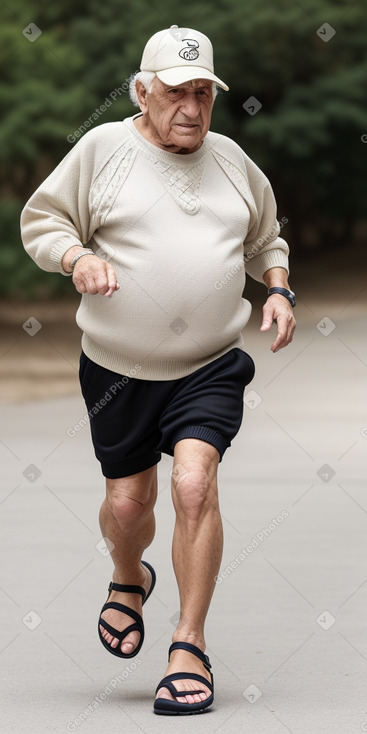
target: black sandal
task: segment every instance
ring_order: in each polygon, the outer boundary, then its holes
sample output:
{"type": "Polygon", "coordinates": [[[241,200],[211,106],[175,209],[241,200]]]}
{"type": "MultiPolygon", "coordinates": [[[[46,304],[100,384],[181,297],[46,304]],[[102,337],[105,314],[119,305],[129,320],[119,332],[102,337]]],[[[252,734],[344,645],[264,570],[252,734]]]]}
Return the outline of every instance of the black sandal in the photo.
{"type": "Polygon", "coordinates": [[[143,620],[139,613],[127,606],[117,602],[107,602],[112,590],[120,592],[139,593],[143,599],[143,605],[148,599],[154,588],[156,580],[156,575],[154,569],[149,563],[142,561],[141,563],[148,568],[152,576],[152,580],[151,585],[147,593],[145,591],[143,587],[136,585],[128,585],[111,582],[108,588],[108,598],[101,611],[98,626],[98,633],[103,646],[111,653],[122,658],[130,658],[135,656],[141,649],[144,639],[144,627],[143,620]],[[112,608],[124,613],[133,618],[136,621],[121,631],[117,630],[101,617],[105,610],[112,608]],[[121,644],[123,640],[130,632],[137,630],[140,634],[140,639],[138,644],[131,653],[127,654],[121,651],[121,644]],[[110,644],[105,640],[100,631],[100,625],[115,637],[119,639],[119,643],[116,648],[112,648],[110,644]]]}
{"type": "Polygon", "coordinates": [[[209,657],[196,646],[190,643],[184,642],[175,642],[169,647],[168,661],[172,651],[176,649],[184,649],[195,655],[203,662],[204,666],[210,673],[212,681],[208,681],[205,677],[195,673],[187,673],[189,672],[171,674],[163,678],[157,686],[155,693],[162,687],[166,687],[174,698],[206,692],[201,689],[185,691],[178,691],[171,681],[183,679],[193,679],[205,684],[212,692],[210,696],[203,701],[190,704],[162,698],[157,698],[154,703],[154,711],[156,714],[175,715],[184,715],[204,712],[213,703],[214,697],[214,682],[209,657]]]}

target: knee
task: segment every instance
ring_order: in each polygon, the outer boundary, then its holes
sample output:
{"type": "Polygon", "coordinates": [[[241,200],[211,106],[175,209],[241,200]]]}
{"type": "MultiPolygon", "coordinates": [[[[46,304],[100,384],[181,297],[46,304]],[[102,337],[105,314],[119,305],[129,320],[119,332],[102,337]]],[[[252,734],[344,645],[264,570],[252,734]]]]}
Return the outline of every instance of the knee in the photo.
{"type": "Polygon", "coordinates": [[[201,515],[209,509],[217,507],[217,500],[216,483],[210,481],[207,473],[203,467],[196,467],[191,469],[187,468],[185,471],[174,473],[172,481],[172,494],[176,511],[189,520],[198,520],[201,515]]]}
{"type": "Polygon", "coordinates": [[[106,479],[106,503],[107,507],[114,517],[123,531],[127,533],[134,532],[137,524],[145,519],[148,514],[153,511],[157,495],[157,486],[156,469],[152,470],[147,470],[141,474],[138,482],[135,476],[132,481],[130,477],[117,479],[106,479]]]}
{"type": "Polygon", "coordinates": [[[113,492],[107,493],[107,504],[114,517],[123,531],[127,533],[134,531],[138,522],[143,518],[146,512],[146,505],[139,501],[121,493],[113,492]]]}

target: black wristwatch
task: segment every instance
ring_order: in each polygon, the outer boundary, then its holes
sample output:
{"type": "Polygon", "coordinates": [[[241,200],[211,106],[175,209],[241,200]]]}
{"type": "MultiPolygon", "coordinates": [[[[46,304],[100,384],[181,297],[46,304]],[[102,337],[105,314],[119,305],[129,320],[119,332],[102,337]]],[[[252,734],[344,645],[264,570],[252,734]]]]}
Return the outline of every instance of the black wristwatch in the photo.
{"type": "Polygon", "coordinates": [[[273,287],[269,289],[268,290],[268,296],[275,294],[279,294],[283,296],[288,300],[292,307],[293,309],[296,305],[296,300],[295,293],[292,291],[285,288],[279,287],[273,287]]]}

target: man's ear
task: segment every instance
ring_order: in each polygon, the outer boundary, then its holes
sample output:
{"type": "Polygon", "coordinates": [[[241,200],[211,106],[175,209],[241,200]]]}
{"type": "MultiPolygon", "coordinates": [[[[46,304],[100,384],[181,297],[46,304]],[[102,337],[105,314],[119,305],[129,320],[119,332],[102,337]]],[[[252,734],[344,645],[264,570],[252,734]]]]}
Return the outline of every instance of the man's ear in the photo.
{"type": "Polygon", "coordinates": [[[147,91],[145,87],[142,83],[141,81],[137,80],[136,83],[136,92],[140,108],[143,113],[147,112],[148,108],[147,101],[147,91]]]}

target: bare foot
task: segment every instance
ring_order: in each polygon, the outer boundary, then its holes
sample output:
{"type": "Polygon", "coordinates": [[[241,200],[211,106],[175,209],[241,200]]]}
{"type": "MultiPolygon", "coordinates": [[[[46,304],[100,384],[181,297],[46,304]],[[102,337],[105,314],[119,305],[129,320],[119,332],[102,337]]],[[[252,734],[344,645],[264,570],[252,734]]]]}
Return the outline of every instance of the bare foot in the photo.
{"type": "MultiPolygon", "coordinates": [[[[211,683],[209,671],[205,668],[202,662],[193,654],[183,649],[178,649],[171,652],[170,657],[170,661],[165,673],[164,677],[170,674],[175,673],[188,671],[202,675],[211,683]]],[[[202,689],[204,693],[182,696],[174,699],[168,689],[163,687],[158,690],[156,697],[171,700],[176,700],[181,703],[198,703],[205,700],[211,695],[212,691],[201,682],[194,679],[187,678],[173,681],[173,684],[177,690],[197,690],[202,689]]]]}
{"type": "MultiPolygon", "coordinates": [[[[142,615],[142,604],[143,600],[141,595],[137,593],[123,592],[119,592],[112,590],[109,595],[108,602],[117,602],[125,605],[142,615]]],[[[136,621],[128,615],[113,609],[108,609],[100,616],[117,630],[122,631],[136,621]]],[[[129,633],[124,639],[121,644],[121,651],[125,654],[131,654],[137,646],[140,640],[140,633],[136,630],[129,633]]],[[[152,582],[152,575],[148,568],[141,564],[141,574],[139,578],[135,578],[133,583],[143,587],[147,594],[152,582]]],[[[100,625],[99,628],[103,637],[112,648],[116,648],[120,641],[100,625]]],[[[123,583],[122,579],[118,579],[115,572],[113,574],[113,582],[118,583],[123,583]]]]}

